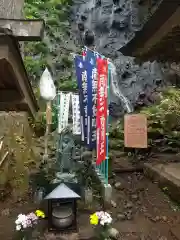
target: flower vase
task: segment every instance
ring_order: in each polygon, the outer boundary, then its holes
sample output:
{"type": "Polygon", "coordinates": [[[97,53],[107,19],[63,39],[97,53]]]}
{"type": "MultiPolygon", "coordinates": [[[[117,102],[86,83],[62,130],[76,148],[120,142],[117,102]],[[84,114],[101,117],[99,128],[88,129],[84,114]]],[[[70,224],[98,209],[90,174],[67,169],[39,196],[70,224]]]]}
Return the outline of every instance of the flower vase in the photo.
{"type": "Polygon", "coordinates": [[[31,240],[32,238],[32,231],[23,231],[22,233],[21,231],[20,238],[22,240],[31,240]]]}
{"type": "Polygon", "coordinates": [[[109,226],[106,225],[104,226],[101,225],[96,228],[96,232],[98,240],[109,240],[110,239],[109,234],[109,226]]]}
{"type": "Polygon", "coordinates": [[[20,239],[23,240],[31,240],[32,239],[30,235],[25,235],[20,239]]]}
{"type": "Polygon", "coordinates": [[[23,240],[27,240],[29,239],[25,236],[21,239],[23,240]]]}

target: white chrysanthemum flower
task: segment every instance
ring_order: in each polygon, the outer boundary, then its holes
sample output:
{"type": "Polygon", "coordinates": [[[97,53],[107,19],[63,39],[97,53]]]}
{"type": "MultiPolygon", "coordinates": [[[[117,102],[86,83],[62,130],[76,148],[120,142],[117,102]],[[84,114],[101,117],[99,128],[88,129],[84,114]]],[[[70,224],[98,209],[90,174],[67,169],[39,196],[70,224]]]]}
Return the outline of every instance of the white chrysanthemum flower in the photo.
{"type": "Polygon", "coordinates": [[[105,225],[107,224],[108,225],[112,223],[112,219],[110,214],[106,212],[102,211],[98,211],[97,213],[96,211],[96,214],[99,220],[100,225],[104,226],[105,225]]]}
{"type": "Polygon", "coordinates": [[[105,223],[102,219],[100,222],[100,225],[104,226],[105,224],[105,223]]]}
{"type": "Polygon", "coordinates": [[[27,228],[28,226],[26,221],[22,222],[22,224],[23,228],[27,228]]]}
{"type": "Polygon", "coordinates": [[[26,220],[26,215],[22,214],[21,214],[19,215],[18,216],[17,221],[21,223],[26,220]]]}
{"type": "Polygon", "coordinates": [[[112,219],[109,213],[101,211],[102,212],[98,212],[97,214],[99,218],[101,226],[102,225],[108,224],[106,225],[111,224],[112,220],[112,219]]]}
{"type": "Polygon", "coordinates": [[[102,211],[98,211],[100,212],[96,212],[96,216],[97,215],[100,220],[104,214],[104,212],[102,211]]]}
{"type": "Polygon", "coordinates": [[[106,223],[109,224],[113,223],[112,222],[112,218],[110,217],[106,219],[106,223]]]}
{"type": "Polygon", "coordinates": [[[21,224],[20,220],[18,218],[15,222],[16,226],[17,225],[21,224]]]}
{"type": "Polygon", "coordinates": [[[20,231],[21,229],[21,225],[17,225],[16,227],[16,231],[20,231]]]}

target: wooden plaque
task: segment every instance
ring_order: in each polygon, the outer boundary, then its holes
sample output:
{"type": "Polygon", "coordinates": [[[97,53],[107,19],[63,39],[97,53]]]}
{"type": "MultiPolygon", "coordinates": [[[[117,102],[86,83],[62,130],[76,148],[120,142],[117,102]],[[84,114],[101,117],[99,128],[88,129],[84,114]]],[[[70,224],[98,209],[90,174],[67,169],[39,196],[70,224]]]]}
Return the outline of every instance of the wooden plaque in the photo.
{"type": "Polygon", "coordinates": [[[146,115],[140,114],[129,114],[124,116],[124,143],[125,147],[134,148],[147,148],[147,119],[146,115]]]}

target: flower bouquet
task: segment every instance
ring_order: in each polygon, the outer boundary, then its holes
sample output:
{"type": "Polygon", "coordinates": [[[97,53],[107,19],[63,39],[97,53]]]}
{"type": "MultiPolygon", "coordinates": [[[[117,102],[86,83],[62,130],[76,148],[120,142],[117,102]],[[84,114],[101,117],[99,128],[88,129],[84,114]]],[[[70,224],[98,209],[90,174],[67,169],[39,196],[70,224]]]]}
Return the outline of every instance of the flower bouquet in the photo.
{"type": "Polygon", "coordinates": [[[30,238],[34,227],[37,225],[40,218],[45,218],[45,213],[40,210],[36,210],[35,214],[34,212],[33,212],[26,215],[24,214],[19,214],[15,222],[16,226],[16,231],[18,231],[20,235],[21,240],[26,240],[30,238]]]}
{"type": "Polygon", "coordinates": [[[100,211],[95,213],[91,215],[90,216],[90,223],[95,226],[96,226],[96,228],[97,238],[101,240],[108,240],[110,239],[109,232],[110,227],[112,222],[112,218],[109,213],[102,211],[100,211]]]}

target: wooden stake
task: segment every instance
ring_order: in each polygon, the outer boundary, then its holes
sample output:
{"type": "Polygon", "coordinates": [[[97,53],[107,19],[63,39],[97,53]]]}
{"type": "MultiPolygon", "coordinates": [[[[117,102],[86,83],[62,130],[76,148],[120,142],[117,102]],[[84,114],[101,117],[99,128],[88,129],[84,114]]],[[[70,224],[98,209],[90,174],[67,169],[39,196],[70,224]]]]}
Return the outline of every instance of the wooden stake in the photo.
{"type": "Polygon", "coordinates": [[[0,162],[0,166],[1,168],[4,162],[7,158],[7,157],[9,154],[8,150],[3,156],[0,162]]]}
{"type": "Polygon", "coordinates": [[[52,123],[52,114],[51,101],[49,101],[48,103],[47,101],[46,110],[46,121],[48,125],[51,125],[52,123]]]}
{"type": "Polygon", "coordinates": [[[47,161],[48,159],[48,137],[50,129],[50,125],[52,124],[52,112],[51,105],[51,101],[48,101],[46,105],[46,125],[45,140],[45,150],[44,159],[42,160],[47,161]]]}

